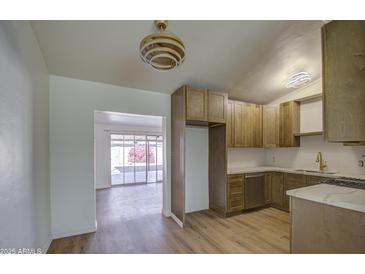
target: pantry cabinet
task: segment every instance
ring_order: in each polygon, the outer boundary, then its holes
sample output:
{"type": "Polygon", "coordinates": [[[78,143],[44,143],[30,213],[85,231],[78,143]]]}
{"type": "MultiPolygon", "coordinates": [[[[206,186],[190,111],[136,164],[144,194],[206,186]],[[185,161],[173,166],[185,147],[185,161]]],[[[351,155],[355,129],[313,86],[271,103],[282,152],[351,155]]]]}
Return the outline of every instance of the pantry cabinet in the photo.
{"type": "Polygon", "coordinates": [[[186,86],[185,90],[186,110],[186,120],[195,121],[202,121],[200,122],[208,121],[208,90],[203,88],[199,88],[190,86],[186,86]]]}
{"type": "Polygon", "coordinates": [[[226,123],[228,110],[227,112],[228,104],[228,94],[226,93],[208,90],[208,121],[212,123],[226,123]]]}
{"type": "Polygon", "coordinates": [[[365,144],[365,21],[333,21],[323,26],[322,31],[323,100],[324,124],[324,135],[326,140],[330,142],[356,143],[365,144]]]}
{"type": "Polygon", "coordinates": [[[279,107],[277,106],[264,105],[263,108],[263,147],[266,148],[278,147],[279,145],[279,107]]]}
{"type": "Polygon", "coordinates": [[[234,145],[234,134],[233,129],[234,131],[234,124],[233,126],[234,120],[234,111],[233,113],[234,107],[234,101],[230,100],[228,100],[227,109],[227,113],[226,130],[227,136],[226,138],[228,147],[233,147],[234,145]]]}
{"type": "Polygon", "coordinates": [[[300,103],[295,101],[291,101],[280,104],[279,121],[279,143],[280,147],[300,147],[300,137],[295,136],[294,133],[299,133],[300,129],[300,103]]]}

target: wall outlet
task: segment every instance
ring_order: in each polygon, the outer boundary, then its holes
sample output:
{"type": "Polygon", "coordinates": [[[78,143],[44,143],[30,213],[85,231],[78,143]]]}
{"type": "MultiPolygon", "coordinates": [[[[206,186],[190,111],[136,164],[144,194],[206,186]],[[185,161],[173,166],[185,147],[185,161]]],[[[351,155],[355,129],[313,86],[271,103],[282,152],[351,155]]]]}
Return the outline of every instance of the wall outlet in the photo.
{"type": "Polygon", "coordinates": [[[276,160],[275,155],[272,155],[272,161],[274,164],[276,160]]]}

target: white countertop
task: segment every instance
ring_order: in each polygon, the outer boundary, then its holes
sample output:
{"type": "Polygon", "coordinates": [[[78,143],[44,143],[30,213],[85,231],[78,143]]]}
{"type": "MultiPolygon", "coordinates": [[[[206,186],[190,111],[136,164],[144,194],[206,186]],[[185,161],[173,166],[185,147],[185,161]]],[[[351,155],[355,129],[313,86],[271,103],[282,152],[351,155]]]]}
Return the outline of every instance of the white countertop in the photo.
{"type": "MultiPolygon", "coordinates": [[[[284,168],[280,167],[264,166],[259,166],[257,167],[246,167],[232,168],[228,168],[227,173],[228,175],[241,174],[247,173],[266,172],[273,172],[271,171],[299,174],[314,176],[327,177],[331,178],[342,177],[347,177],[365,180],[365,175],[359,174],[334,173],[334,174],[321,173],[317,172],[297,171],[301,168],[284,168]]],[[[302,168],[305,169],[307,168],[302,168]]]]}
{"type": "Polygon", "coordinates": [[[294,197],[312,201],[339,207],[357,211],[365,213],[365,190],[345,187],[338,186],[326,184],[320,184],[286,191],[288,195],[294,197]]]}

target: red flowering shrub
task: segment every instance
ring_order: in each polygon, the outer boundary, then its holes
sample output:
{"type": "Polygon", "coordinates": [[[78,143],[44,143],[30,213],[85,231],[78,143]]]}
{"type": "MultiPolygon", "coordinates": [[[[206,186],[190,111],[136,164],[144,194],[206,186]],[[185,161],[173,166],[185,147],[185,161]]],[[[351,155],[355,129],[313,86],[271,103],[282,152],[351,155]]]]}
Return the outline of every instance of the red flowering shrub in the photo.
{"type": "MultiPolygon", "coordinates": [[[[135,145],[135,147],[130,149],[128,155],[128,161],[132,163],[134,162],[137,163],[142,163],[146,162],[146,153],[147,155],[146,146],[144,145],[135,145]]],[[[153,164],[155,159],[153,151],[149,150],[148,156],[149,158],[149,162],[153,164]]]]}

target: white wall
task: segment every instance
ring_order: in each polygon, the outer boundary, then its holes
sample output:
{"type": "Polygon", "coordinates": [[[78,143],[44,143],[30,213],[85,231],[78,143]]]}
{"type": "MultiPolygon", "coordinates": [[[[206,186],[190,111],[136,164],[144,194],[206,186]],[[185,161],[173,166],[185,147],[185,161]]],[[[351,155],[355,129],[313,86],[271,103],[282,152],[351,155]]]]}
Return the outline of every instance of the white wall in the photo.
{"type": "Polygon", "coordinates": [[[45,253],[51,241],[49,186],[49,127],[48,121],[49,109],[49,81],[47,69],[32,29],[29,23],[20,21],[14,22],[1,20],[0,25],[0,217],[0,248],[42,248],[45,253]]]}
{"type": "Polygon", "coordinates": [[[185,133],[185,177],[185,212],[187,213],[207,209],[209,208],[209,183],[208,178],[209,144],[209,128],[191,128],[187,127],[185,133]]]}
{"type": "MultiPolygon", "coordinates": [[[[160,116],[166,117],[166,139],[167,170],[170,171],[170,96],[165,94],[152,92],[94,82],[73,79],[55,76],[50,76],[50,148],[51,186],[52,230],[54,237],[73,235],[95,230],[95,196],[94,173],[94,142],[93,138],[94,128],[93,116],[94,110],[160,116]]],[[[170,213],[170,172],[167,172],[167,179],[164,183],[164,199],[163,204],[165,215],[170,213]]]]}
{"type": "Polygon", "coordinates": [[[101,124],[95,123],[94,126],[95,155],[95,188],[98,189],[107,188],[111,187],[110,156],[110,131],[121,132],[137,133],[150,134],[162,134],[162,128],[151,127],[131,126],[121,125],[101,124]]]}

